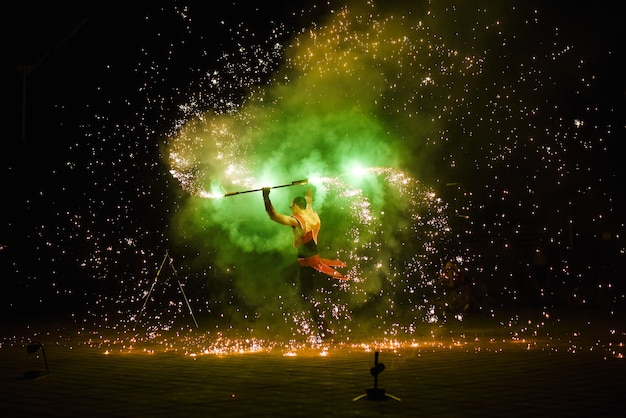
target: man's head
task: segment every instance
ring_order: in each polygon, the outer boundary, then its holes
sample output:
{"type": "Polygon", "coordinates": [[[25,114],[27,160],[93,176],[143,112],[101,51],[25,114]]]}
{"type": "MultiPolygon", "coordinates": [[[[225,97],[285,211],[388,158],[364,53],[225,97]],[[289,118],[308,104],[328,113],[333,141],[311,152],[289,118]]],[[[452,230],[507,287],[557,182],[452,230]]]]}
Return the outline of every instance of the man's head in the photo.
{"type": "Polygon", "coordinates": [[[294,209],[298,208],[301,210],[306,209],[306,201],[305,197],[301,196],[298,196],[293,199],[291,206],[292,211],[294,211],[294,209]]]}

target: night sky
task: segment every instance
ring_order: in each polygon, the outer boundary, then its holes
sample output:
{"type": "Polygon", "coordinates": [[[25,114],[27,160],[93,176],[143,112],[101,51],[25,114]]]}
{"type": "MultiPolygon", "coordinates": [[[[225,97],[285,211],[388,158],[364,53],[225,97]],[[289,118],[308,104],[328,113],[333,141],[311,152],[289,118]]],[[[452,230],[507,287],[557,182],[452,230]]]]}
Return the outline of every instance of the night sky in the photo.
{"type": "MultiPolygon", "coordinates": [[[[5,289],[0,298],[5,313],[21,312],[34,306],[38,312],[71,313],[131,322],[167,251],[196,311],[231,321],[290,322],[295,298],[285,279],[295,258],[289,232],[266,219],[260,193],[217,199],[213,195],[308,178],[316,189],[316,206],[324,222],[321,251],[347,262],[352,285],[336,289],[335,319],[338,324],[360,314],[396,320],[408,329],[423,321],[438,320],[435,283],[444,260],[453,259],[465,267],[491,305],[535,303],[623,306],[625,268],[623,166],[626,113],[626,84],[621,21],[623,6],[603,1],[576,5],[566,2],[491,1],[299,2],[278,2],[252,6],[243,1],[211,7],[204,2],[173,2],[113,9],[107,5],[76,7],[25,5],[3,10],[1,67],[4,137],[2,157],[4,206],[0,258],[5,289]],[[551,296],[538,301],[532,275],[533,254],[540,248],[548,258],[551,296]]],[[[152,317],[166,321],[186,310],[171,280],[164,301],[155,301],[152,317]]],[[[286,213],[292,196],[307,189],[296,186],[271,192],[277,210],[286,213]]]]}

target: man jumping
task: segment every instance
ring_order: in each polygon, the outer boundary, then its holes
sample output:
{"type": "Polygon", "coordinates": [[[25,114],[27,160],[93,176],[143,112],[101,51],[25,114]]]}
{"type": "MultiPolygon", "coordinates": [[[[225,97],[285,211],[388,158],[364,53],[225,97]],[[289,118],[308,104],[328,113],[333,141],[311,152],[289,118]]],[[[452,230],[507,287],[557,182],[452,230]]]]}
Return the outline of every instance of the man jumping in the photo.
{"type": "Polygon", "coordinates": [[[345,263],[339,260],[320,258],[317,247],[317,238],[322,224],[319,216],[312,206],[312,189],[308,190],[305,196],[298,196],[294,198],[290,206],[291,216],[286,215],[276,212],[269,198],[270,188],[263,188],[263,197],[266,211],[272,221],[291,227],[293,232],[293,245],[296,249],[300,268],[300,286],[301,296],[311,304],[311,312],[319,328],[327,328],[323,323],[322,315],[318,311],[316,305],[312,299],[312,294],[316,289],[314,272],[317,271],[339,280],[348,280],[347,276],[337,271],[332,267],[346,267],[345,263]]]}

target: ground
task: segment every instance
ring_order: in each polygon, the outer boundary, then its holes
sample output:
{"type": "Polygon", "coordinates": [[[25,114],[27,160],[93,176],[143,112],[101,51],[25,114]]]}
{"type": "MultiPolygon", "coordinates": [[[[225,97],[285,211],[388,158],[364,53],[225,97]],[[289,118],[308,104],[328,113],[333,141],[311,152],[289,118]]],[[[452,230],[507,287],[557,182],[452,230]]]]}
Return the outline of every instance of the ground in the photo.
{"type": "Polygon", "coordinates": [[[467,317],[464,321],[426,325],[413,336],[355,336],[349,341],[330,341],[314,344],[259,339],[198,328],[143,335],[89,327],[70,322],[41,322],[13,326],[5,330],[0,351],[0,414],[5,417],[22,416],[250,416],[497,416],[622,416],[626,411],[622,396],[626,388],[624,351],[624,319],[621,313],[571,309],[552,312],[538,309],[515,313],[503,312],[488,316],[467,317]],[[374,365],[375,351],[385,366],[376,384],[370,370],[374,365]],[[367,390],[375,387],[393,396],[373,401],[365,395],[367,390]],[[27,353],[26,346],[31,342],[41,342],[45,352],[27,353]]]}

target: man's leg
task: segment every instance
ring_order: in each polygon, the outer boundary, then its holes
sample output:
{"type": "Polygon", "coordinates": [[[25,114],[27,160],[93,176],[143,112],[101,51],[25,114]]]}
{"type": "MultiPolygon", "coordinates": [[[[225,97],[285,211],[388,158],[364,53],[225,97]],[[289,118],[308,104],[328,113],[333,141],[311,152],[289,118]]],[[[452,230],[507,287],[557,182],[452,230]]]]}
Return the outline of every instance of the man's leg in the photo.
{"type": "Polygon", "coordinates": [[[322,338],[328,334],[328,326],[324,317],[323,306],[322,301],[318,301],[315,296],[321,293],[324,293],[322,286],[324,282],[316,270],[310,267],[306,267],[300,266],[300,287],[301,295],[306,305],[308,306],[311,317],[316,327],[318,332],[322,338]]]}

